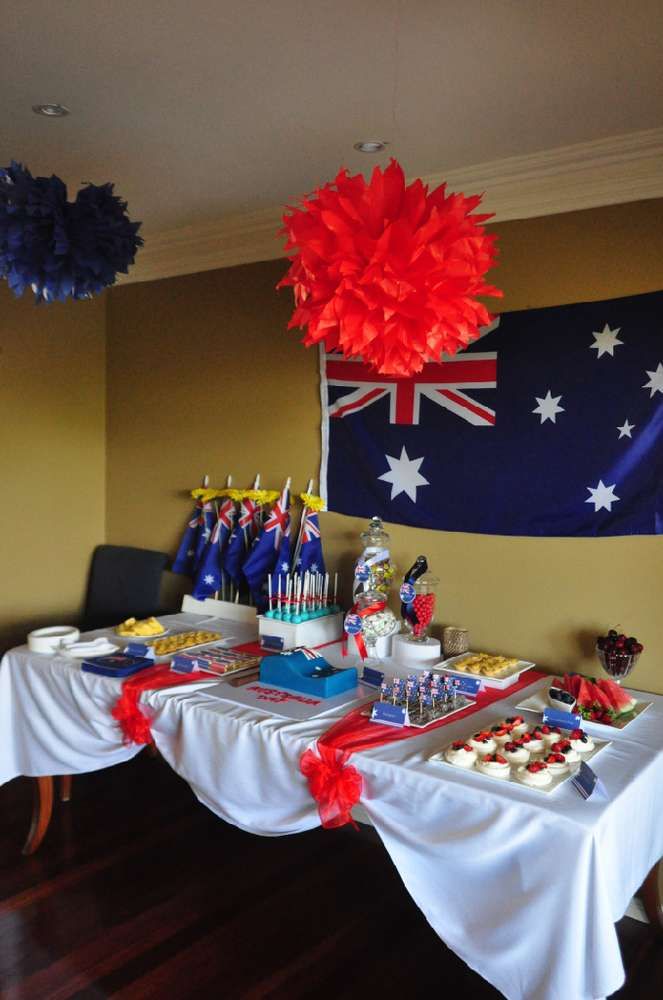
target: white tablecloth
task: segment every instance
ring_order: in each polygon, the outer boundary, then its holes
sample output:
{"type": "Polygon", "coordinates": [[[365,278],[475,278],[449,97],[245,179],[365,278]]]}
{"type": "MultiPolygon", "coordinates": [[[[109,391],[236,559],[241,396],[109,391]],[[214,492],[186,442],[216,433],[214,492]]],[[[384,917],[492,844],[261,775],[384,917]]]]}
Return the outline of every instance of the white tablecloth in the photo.
{"type": "MultiPolygon", "coordinates": [[[[419,737],[356,754],[351,760],[365,778],[361,803],[379,833],[409,891],[441,938],[472,967],[512,1000],[591,1000],[609,995],[623,983],[623,968],[614,926],[652,865],[663,855],[663,697],[649,696],[655,704],[626,730],[611,735],[613,743],[591,762],[607,790],[607,798],[584,801],[568,782],[551,796],[427,762],[428,755],[445,743],[509,714],[521,694],[419,737]]],[[[207,697],[202,686],[148,693],[142,697],[154,714],[153,735],[162,755],[190,785],[201,802],[227,821],[256,834],[275,835],[299,832],[319,825],[318,811],[298,766],[300,756],[344,709],[302,724],[284,721],[207,697]]],[[[0,666],[0,782],[19,774],[75,773],[97,769],[131,757],[137,748],[123,746],[107,711],[118,693],[119,682],[87,674],[61,658],[34,657],[21,648],[7,653],[0,666]]]]}

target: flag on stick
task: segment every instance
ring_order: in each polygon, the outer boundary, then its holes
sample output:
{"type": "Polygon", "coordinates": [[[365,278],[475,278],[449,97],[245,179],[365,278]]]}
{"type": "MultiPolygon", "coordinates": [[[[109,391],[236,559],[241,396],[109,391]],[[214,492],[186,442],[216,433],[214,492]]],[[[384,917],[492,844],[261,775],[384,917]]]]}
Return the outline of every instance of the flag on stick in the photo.
{"type": "Polygon", "coordinates": [[[289,477],[280,496],[265,521],[260,534],[256,538],[243,566],[243,573],[256,602],[260,601],[263,587],[269,574],[273,572],[277,561],[281,554],[283,536],[287,537],[288,567],[290,562],[289,556],[290,496],[290,479],[289,477]]]}
{"type": "Polygon", "coordinates": [[[172,568],[173,572],[180,573],[193,576],[200,563],[212,533],[215,521],[215,510],[213,502],[199,499],[196,503],[192,516],[187,525],[179,546],[172,568]]]}
{"type": "Polygon", "coordinates": [[[221,589],[224,569],[223,561],[228,542],[232,532],[236,516],[235,506],[232,499],[227,498],[220,505],[216,522],[207,548],[195,574],[193,592],[193,597],[200,600],[212,596],[221,589]]]}

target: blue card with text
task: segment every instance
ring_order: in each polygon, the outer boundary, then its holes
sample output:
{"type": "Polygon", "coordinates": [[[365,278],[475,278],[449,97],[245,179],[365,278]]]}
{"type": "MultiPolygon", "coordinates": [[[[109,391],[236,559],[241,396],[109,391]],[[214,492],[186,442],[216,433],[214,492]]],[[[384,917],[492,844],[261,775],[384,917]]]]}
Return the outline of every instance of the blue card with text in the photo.
{"type": "Polygon", "coordinates": [[[393,726],[401,727],[408,724],[408,716],[406,706],[394,705],[388,702],[375,702],[373,708],[371,716],[371,721],[393,726]]]}
{"type": "Polygon", "coordinates": [[[154,660],[155,658],[155,652],[152,647],[140,642],[129,642],[124,648],[124,653],[128,656],[147,658],[154,660]]]}
{"type": "Polygon", "coordinates": [[[580,715],[571,712],[550,708],[545,708],[543,714],[543,724],[564,729],[572,730],[581,728],[581,724],[582,720],[580,715]]]}
{"type": "Polygon", "coordinates": [[[454,678],[454,682],[458,679],[459,684],[454,683],[454,686],[457,692],[475,698],[482,686],[482,682],[481,678],[463,677],[461,678],[454,678]]]}

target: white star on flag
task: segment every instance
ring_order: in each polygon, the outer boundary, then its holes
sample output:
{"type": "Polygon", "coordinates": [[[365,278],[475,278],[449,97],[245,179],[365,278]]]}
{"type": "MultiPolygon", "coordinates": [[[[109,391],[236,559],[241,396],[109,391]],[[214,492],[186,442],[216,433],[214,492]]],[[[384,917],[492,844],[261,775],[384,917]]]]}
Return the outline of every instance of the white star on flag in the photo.
{"type": "Polygon", "coordinates": [[[646,374],[650,376],[650,381],[641,387],[650,389],[650,398],[653,397],[656,392],[661,392],[663,395],[663,363],[659,362],[656,371],[654,372],[647,370],[646,374]]]}
{"type": "Polygon", "coordinates": [[[215,582],[215,578],[212,574],[209,574],[205,575],[204,580],[205,584],[209,585],[213,585],[215,582]]]}
{"type": "Polygon", "coordinates": [[[310,568],[311,571],[315,573],[316,572],[318,571],[318,564],[314,562],[315,563],[311,563],[310,568]]]}
{"type": "Polygon", "coordinates": [[[532,412],[541,416],[541,425],[547,420],[551,420],[551,422],[556,423],[556,415],[565,409],[558,405],[563,396],[552,397],[550,389],[544,398],[535,397],[538,406],[534,408],[532,412]]]}
{"type": "Polygon", "coordinates": [[[191,548],[187,550],[187,556],[189,557],[193,557],[195,553],[195,549],[191,548]]]}
{"type": "Polygon", "coordinates": [[[287,562],[282,562],[281,565],[281,572],[286,573],[288,573],[289,570],[289,566],[287,562]]]}
{"type": "Polygon", "coordinates": [[[593,332],[595,341],[589,348],[597,350],[597,359],[607,353],[614,358],[614,348],[618,345],[623,345],[622,341],[618,339],[617,335],[620,331],[620,328],[611,329],[606,323],[602,332],[593,332]]]}
{"type": "Polygon", "coordinates": [[[379,476],[378,479],[392,484],[390,500],[392,500],[404,491],[415,504],[417,501],[417,487],[430,484],[418,471],[425,457],[410,460],[403,445],[400,458],[384,455],[390,467],[390,471],[379,476]]]}
{"type": "Polygon", "coordinates": [[[623,437],[627,437],[632,439],[631,431],[635,428],[636,424],[630,424],[627,418],[623,425],[616,428],[620,432],[618,440],[623,437]]]}
{"type": "Polygon", "coordinates": [[[594,511],[597,512],[603,508],[611,512],[612,503],[621,500],[614,493],[615,484],[608,486],[604,485],[601,479],[596,488],[587,487],[591,495],[585,502],[594,504],[594,511]]]}

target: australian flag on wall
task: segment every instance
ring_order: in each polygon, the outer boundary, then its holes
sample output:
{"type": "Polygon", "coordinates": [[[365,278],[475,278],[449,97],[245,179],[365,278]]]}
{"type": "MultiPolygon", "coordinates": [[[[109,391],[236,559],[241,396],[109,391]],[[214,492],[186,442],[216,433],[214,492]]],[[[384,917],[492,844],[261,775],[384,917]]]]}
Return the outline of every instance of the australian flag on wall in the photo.
{"type": "Polygon", "coordinates": [[[359,360],[348,361],[339,355],[320,355],[323,405],[321,490],[330,510],[365,517],[377,515],[388,521],[430,529],[526,536],[589,536],[663,533],[663,292],[632,297],[502,314],[481,339],[455,357],[425,365],[422,372],[405,380],[377,375],[359,360]]]}

